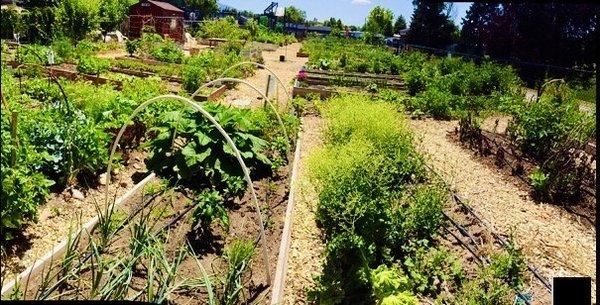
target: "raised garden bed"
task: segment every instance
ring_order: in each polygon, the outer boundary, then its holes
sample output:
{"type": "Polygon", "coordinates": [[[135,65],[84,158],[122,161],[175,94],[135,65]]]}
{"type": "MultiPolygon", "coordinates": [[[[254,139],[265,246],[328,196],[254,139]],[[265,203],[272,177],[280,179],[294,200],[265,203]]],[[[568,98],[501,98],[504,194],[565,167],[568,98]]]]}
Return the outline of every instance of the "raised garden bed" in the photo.
{"type": "Polygon", "coordinates": [[[223,95],[228,89],[228,85],[220,85],[222,86],[214,87],[210,86],[212,87],[205,88],[206,90],[202,90],[200,94],[195,96],[194,99],[197,101],[213,101],[217,99],[223,95]]]}
{"type": "Polygon", "coordinates": [[[265,215],[265,235],[268,254],[268,266],[263,265],[262,255],[263,249],[257,241],[259,234],[258,219],[252,198],[248,192],[241,199],[225,198],[224,203],[229,212],[229,230],[225,229],[216,222],[209,226],[210,230],[195,228],[191,214],[195,206],[190,199],[190,194],[186,187],[168,187],[154,179],[154,186],[142,189],[141,185],[151,180],[151,175],[125,196],[132,199],[122,204],[116,212],[114,235],[100,252],[91,251],[90,237],[97,244],[101,237],[99,227],[92,231],[95,223],[91,222],[84,226],[90,235],[85,234],[75,243],[64,241],[40,262],[32,272],[23,275],[23,280],[17,285],[4,286],[2,290],[5,297],[17,288],[22,294],[21,299],[52,299],[60,296],[62,300],[79,299],[131,299],[162,303],[150,296],[150,290],[169,299],[169,304],[205,303],[209,297],[202,279],[209,273],[214,285],[217,281],[214,277],[225,278],[231,276],[231,261],[227,259],[228,249],[238,241],[242,240],[253,247],[251,257],[245,262],[247,271],[238,276],[241,286],[240,301],[250,303],[254,300],[268,298],[268,287],[272,285],[277,264],[291,180],[290,175],[298,153],[288,156],[290,163],[280,168],[272,175],[255,179],[254,186],[265,215]],[[135,257],[130,250],[135,241],[142,242],[138,233],[142,233],[153,240],[145,251],[154,248],[157,252],[144,252],[139,259],[135,257]],[[111,284],[126,289],[119,295],[119,289],[103,289],[111,284]],[[167,283],[164,275],[171,271],[174,278],[167,283]],[[93,289],[87,284],[99,280],[100,285],[93,289]],[[271,282],[267,282],[267,269],[271,276],[271,282]],[[113,266],[106,270],[97,266],[113,266]],[[178,256],[183,252],[187,253],[182,257],[178,256]]]}
{"type": "Polygon", "coordinates": [[[121,59],[134,60],[139,61],[139,62],[151,65],[178,65],[180,66],[181,64],[174,63],[170,63],[156,60],[146,58],[132,57],[127,56],[121,56],[123,57],[118,57],[114,58],[117,60],[121,59]]]}
{"type": "Polygon", "coordinates": [[[164,75],[157,75],[156,73],[136,70],[123,68],[119,67],[112,67],[111,66],[110,71],[129,75],[141,77],[148,77],[157,76],[164,80],[170,81],[171,82],[182,83],[183,81],[181,77],[168,76],[164,75]]]}
{"type": "Polygon", "coordinates": [[[385,74],[361,73],[350,72],[336,71],[324,70],[310,69],[305,70],[309,74],[316,74],[334,76],[344,76],[349,77],[368,78],[381,79],[403,81],[402,77],[397,75],[385,74]]]}
{"type": "Polygon", "coordinates": [[[309,54],[307,53],[301,52],[297,52],[296,55],[298,57],[305,58],[309,57],[309,54]]]}
{"type": "MultiPolygon", "coordinates": [[[[42,69],[43,73],[57,77],[62,77],[66,78],[70,80],[75,80],[81,78],[90,81],[94,84],[98,85],[109,84],[113,85],[119,90],[122,88],[123,82],[119,80],[110,79],[102,76],[96,75],[91,75],[79,73],[78,72],[59,67],[48,66],[44,66],[42,69]]],[[[15,61],[8,61],[6,64],[14,68],[18,67],[19,63],[15,61]]]]}
{"type": "Polygon", "coordinates": [[[376,84],[381,87],[392,88],[396,89],[401,90],[405,89],[405,84],[401,81],[394,80],[388,79],[366,78],[362,78],[353,76],[339,76],[320,74],[313,74],[309,73],[307,77],[302,81],[310,85],[329,85],[346,86],[350,87],[355,86],[366,86],[372,84],[376,84]]]}

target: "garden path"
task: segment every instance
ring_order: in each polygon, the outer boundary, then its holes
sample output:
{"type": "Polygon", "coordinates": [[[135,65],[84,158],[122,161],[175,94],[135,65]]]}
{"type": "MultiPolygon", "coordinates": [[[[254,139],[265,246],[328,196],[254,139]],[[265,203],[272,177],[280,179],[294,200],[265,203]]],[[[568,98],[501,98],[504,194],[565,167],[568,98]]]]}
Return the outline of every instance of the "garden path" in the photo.
{"type": "MultiPolygon", "coordinates": [[[[293,80],[297,74],[301,67],[305,65],[308,59],[296,57],[296,54],[301,47],[301,43],[294,43],[287,46],[280,47],[275,51],[262,51],[262,55],[264,60],[264,64],[276,73],[277,75],[286,86],[290,93],[293,86],[293,80]],[[279,59],[279,55],[285,55],[285,61],[280,63],[279,59]]],[[[239,99],[250,101],[249,107],[253,108],[262,106],[264,102],[259,98],[259,94],[247,86],[239,85],[235,89],[227,92],[224,101],[230,105],[234,100],[239,99]]],[[[264,93],[266,89],[267,82],[267,78],[270,72],[265,69],[257,69],[253,75],[244,80],[255,86],[264,93]]],[[[286,94],[278,83],[277,93],[278,100],[282,102],[286,101],[286,94]]],[[[269,93],[270,99],[276,96],[269,93]]]]}
{"type": "Polygon", "coordinates": [[[543,275],[550,279],[554,276],[590,276],[592,280],[592,298],[595,299],[596,265],[596,232],[576,216],[565,211],[562,207],[549,204],[534,202],[526,191],[520,189],[498,171],[487,167],[476,160],[471,152],[451,141],[446,135],[457,127],[457,121],[440,121],[428,119],[424,120],[411,120],[411,126],[417,136],[421,138],[417,146],[428,157],[429,163],[475,210],[483,219],[490,223],[495,231],[500,234],[507,234],[514,228],[517,245],[522,248],[527,260],[540,270],[543,275]]]}
{"type": "Polygon", "coordinates": [[[294,186],[296,195],[295,199],[291,231],[291,239],[286,277],[284,296],[284,304],[307,304],[307,291],[314,287],[313,277],[320,274],[322,262],[323,244],[320,230],[317,226],[315,219],[316,204],[318,199],[316,191],[308,178],[307,158],[317,148],[323,144],[321,137],[323,126],[323,122],[321,118],[314,116],[307,116],[302,118],[302,130],[300,134],[301,144],[301,150],[298,168],[298,179],[294,186]]]}

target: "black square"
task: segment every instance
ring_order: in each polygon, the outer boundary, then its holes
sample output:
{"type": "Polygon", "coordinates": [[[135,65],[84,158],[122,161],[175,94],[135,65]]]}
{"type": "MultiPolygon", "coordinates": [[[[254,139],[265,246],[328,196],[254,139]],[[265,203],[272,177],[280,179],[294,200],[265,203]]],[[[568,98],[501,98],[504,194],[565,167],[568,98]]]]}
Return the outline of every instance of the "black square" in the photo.
{"type": "Polygon", "coordinates": [[[591,305],[591,277],[553,277],[552,292],[553,305],[591,305]]]}

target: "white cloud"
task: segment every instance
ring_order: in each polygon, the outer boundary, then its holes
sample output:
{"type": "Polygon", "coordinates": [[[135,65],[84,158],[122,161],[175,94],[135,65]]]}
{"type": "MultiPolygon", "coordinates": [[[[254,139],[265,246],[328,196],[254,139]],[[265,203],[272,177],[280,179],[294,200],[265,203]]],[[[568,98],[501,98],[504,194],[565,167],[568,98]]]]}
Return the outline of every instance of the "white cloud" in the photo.
{"type": "Polygon", "coordinates": [[[372,0],[352,0],[351,3],[357,5],[367,5],[372,3],[372,0]]]}

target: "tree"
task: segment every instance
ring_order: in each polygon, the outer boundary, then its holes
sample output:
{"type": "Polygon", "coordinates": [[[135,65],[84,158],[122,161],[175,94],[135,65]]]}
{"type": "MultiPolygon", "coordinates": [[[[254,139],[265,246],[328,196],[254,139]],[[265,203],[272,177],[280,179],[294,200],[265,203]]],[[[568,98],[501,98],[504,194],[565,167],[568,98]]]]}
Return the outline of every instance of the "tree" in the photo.
{"type": "Polygon", "coordinates": [[[439,48],[445,48],[453,43],[453,34],[457,29],[456,25],[451,21],[448,15],[448,6],[442,2],[425,1],[416,0],[412,2],[416,7],[413,13],[412,19],[407,36],[407,43],[439,48]]]}
{"type": "Polygon", "coordinates": [[[97,0],[63,0],[57,10],[57,20],[62,34],[69,38],[74,42],[82,39],[92,30],[97,29],[99,22],[99,14],[100,2],[97,0]]]}
{"type": "Polygon", "coordinates": [[[499,5],[491,3],[481,3],[475,2],[470,7],[462,21],[462,25],[460,41],[460,46],[461,50],[482,55],[490,38],[491,23],[494,21],[494,17],[498,15],[499,11],[499,5]]]}
{"type": "Polygon", "coordinates": [[[394,24],[393,28],[393,32],[397,34],[402,30],[406,29],[407,28],[405,19],[404,18],[402,15],[399,15],[394,24]]]}
{"type": "Polygon", "coordinates": [[[194,8],[199,10],[201,15],[200,18],[201,19],[211,16],[218,12],[219,7],[216,0],[188,0],[188,3],[190,7],[194,8]]]}
{"type": "Polygon", "coordinates": [[[297,8],[293,6],[289,6],[285,8],[284,15],[287,22],[296,23],[304,23],[304,22],[306,18],[306,12],[297,8]]]}
{"type": "Polygon", "coordinates": [[[384,8],[380,6],[375,6],[370,12],[367,18],[367,21],[365,25],[365,30],[373,34],[381,34],[385,36],[391,36],[393,33],[393,24],[392,26],[393,18],[393,14],[391,10],[384,8]]]}
{"type": "Polygon", "coordinates": [[[99,18],[100,26],[104,33],[115,29],[116,27],[127,19],[127,14],[129,6],[133,5],[137,1],[133,0],[102,0],[100,5],[99,14],[99,18]]]}

